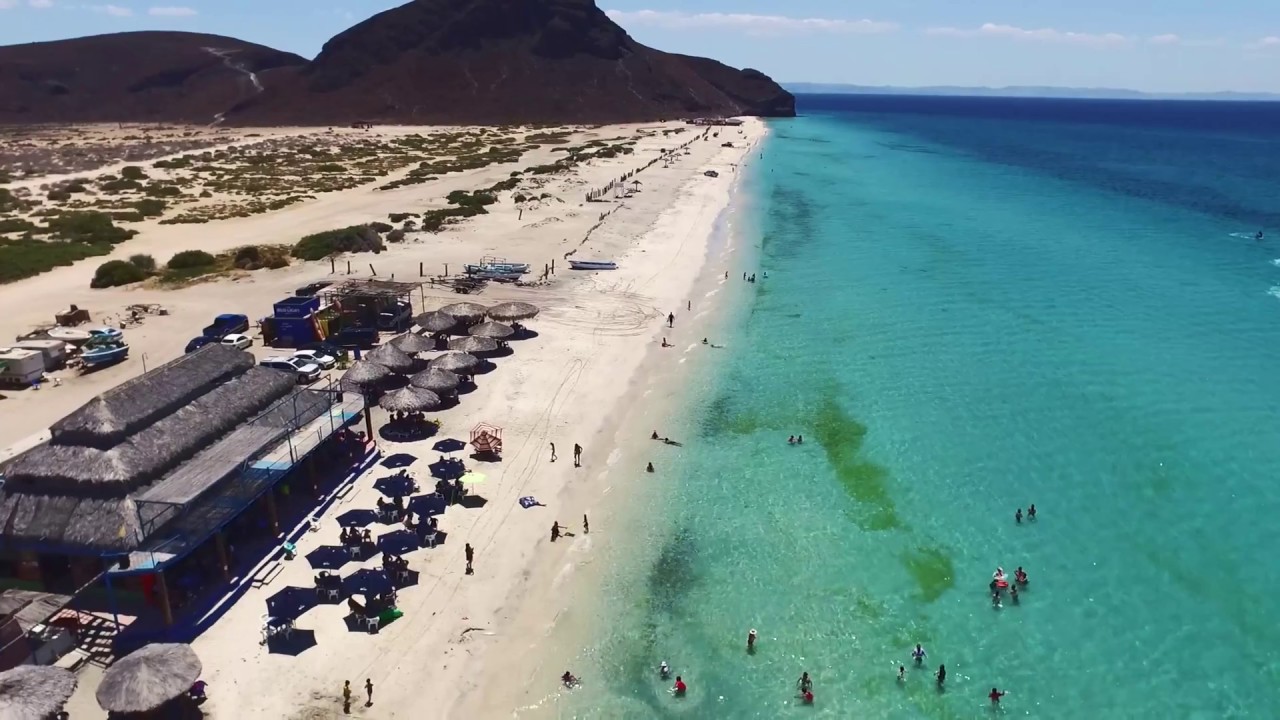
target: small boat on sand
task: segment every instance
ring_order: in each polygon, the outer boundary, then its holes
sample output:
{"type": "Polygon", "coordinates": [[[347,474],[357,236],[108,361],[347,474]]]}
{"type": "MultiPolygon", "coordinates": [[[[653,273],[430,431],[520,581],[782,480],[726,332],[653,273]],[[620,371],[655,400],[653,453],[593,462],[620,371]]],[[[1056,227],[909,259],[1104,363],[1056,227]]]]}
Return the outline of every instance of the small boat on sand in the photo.
{"type": "Polygon", "coordinates": [[[581,261],[569,260],[570,268],[576,270],[612,270],[617,269],[617,263],[613,261],[581,261]]]}
{"type": "Polygon", "coordinates": [[[124,360],[128,357],[129,346],[121,340],[117,339],[93,340],[86,345],[81,354],[81,358],[85,368],[90,369],[107,366],[124,360]]]}

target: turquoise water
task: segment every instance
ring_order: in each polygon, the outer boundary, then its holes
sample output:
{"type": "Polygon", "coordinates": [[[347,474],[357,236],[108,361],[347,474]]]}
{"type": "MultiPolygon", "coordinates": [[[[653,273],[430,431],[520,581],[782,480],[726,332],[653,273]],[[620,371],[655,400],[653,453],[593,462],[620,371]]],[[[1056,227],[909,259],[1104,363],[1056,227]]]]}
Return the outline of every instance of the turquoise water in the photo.
{"type": "Polygon", "coordinates": [[[846,107],[832,100],[801,120],[778,122],[743,186],[737,233],[759,245],[761,280],[726,338],[713,379],[691,397],[687,417],[672,422],[687,446],[663,461],[641,550],[609,575],[597,640],[581,658],[589,683],[575,694],[572,715],[596,718],[971,718],[994,714],[985,696],[993,685],[1009,691],[998,714],[1050,718],[1280,717],[1280,624],[1275,482],[1280,476],[1278,247],[1250,236],[1276,217],[1280,173],[1280,123],[1235,130],[1233,124],[1104,122],[1078,108],[1031,118],[999,108],[846,107]],[[986,585],[996,567],[1025,567],[1032,579],[1019,604],[993,609],[986,585]],[[691,686],[687,698],[672,699],[652,668],[665,659],[691,686]],[[802,708],[794,698],[794,680],[804,670],[815,677],[816,706],[802,708]],[[926,668],[914,669],[907,658],[915,641],[927,646],[926,668]],[[1014,511],[1034,502],[1038,521],[1014,524],[1014,511]],[[931,679],[939,662],[950,674],[941,693],[931,679]],[[760,630],[758,652],[745,653],[746,632],[760,630]]]}

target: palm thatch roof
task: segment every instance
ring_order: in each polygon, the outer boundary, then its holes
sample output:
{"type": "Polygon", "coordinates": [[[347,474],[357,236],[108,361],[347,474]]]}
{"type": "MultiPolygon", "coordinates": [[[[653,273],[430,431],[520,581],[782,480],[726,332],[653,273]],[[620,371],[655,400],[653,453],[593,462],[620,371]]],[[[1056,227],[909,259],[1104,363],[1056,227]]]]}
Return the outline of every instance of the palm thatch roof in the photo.
{"type": "Polygon", "coordinates": [[[539,312],[539,308],[533,304],[522,302],[507,302],[489,308],[488,315],[491,319],[502,321],[515,321],[535,317],[539,312]]]}
{"type": "Polygon", "coordinates": [[[483,362],[478,358],[466,352],[450,352],[433,359],[428,367],[446,370],[460,374],[469,374],[477,368],[483,362]]]}
{"type": "Polygon", "coordinates": [[[370,361],[366,358],[355,362],[343,375],[340,381],[341,386],[345,389],[355,391],[365,391],[387,377],[392,373],[387,367],[370,361]]]}
{"type": "Polygon", "coordinates": [[[385,367],[394,372],[403,373],[411,371],[414,367],[414,359],[391,344],[383,344],[366,354],[364,359],[385,367]]]}
{"type": "Polygon", "coordinates": [[[413,354],[433,351],[436,345],[435,341],[431,339],[415,333],[409,332],[396,337],[389,343],[406,354],[413,354]]]}
{"type": "Polygon", "coordinates": [[[444,306],[438,311],[452,316],[460,321],[467,323],[473,323],[482,320],[488,311],[484,306],[471,302],[461,302],[444,306]]]}
{"type": "Polygon", "coordinates": [[[218,383],[245,372],[255,364],[253,356],[229,346],[211,344],[121,384],[92,400],[51,426],[52,436],[57,443],[81,445],[106,449],[124,440],[127,436],[184,406],[205,393],[218,383]]]}
{"type": "Polygon", "coordinates": [[[412,386],[438,393],[455,391],[462,381],[458,375],[451,371],[433,366],[412,376],[410,382],[412,386]]]}
{"type": "Polygon", "coordinates": [[[100,706],[109,712],[132,713],[149,711],[187,692],[202,672],[202,663],[189,645],[161,643],[145,646],[111,665],[105,672],[96,693],[96,698],[100,706]]]}
{"type": "Polygon", "coordinates": [[[507,338],[515,334],[515,330],[508,325],[496,322],[488,321],[490,322],[483,322],[469,328],[468,334],[474,337],[488,338],[498,340],[507,338]]]}
{"type": "Polygon", "coordinates": [[[88,445],[66,444],[66,440],[89,437],[79,432],[60,435],[16,457],[5,467],[6,491],[70,495],[75,497],[118,498],[154,480],[193,456],[205,446],[292,391],[297,380],[288,373],[259,366],[252,367],[241,375],[198,396],[148,426],[134,429],[127,439],[107,449],[88,445]]]}
{"type": "Polygon", "coordinates": [[[471,353],[492,352],[498,349],[497,341],[487,337],[480,337],[468,336],[451,339],[448,344],[449,350],[471,353]]]}
{"type": "Polygon", "coordinates": [[[0,718],[7,720],[45,720],[61,710],[74,691],[77,684],[77,678],[71,671],[51,666],[22,665],[0,674],[0,718]]]}
{"type": "Polygon", "coordinates": [[[446,332],[454,328],[458,323],[458,319],[449,314],[437,311],[423,313],[414,318],[415,324],[427,331],[433,333],[446,332]]]}
{"type": "Polygon", "coordinates": [[[441,399],[437,394],[429,390],[409,386],[386,394],[379,401],[379,405],[386,410],[397,412],[418,412],[436,409],[441,405],[441,399]]]}

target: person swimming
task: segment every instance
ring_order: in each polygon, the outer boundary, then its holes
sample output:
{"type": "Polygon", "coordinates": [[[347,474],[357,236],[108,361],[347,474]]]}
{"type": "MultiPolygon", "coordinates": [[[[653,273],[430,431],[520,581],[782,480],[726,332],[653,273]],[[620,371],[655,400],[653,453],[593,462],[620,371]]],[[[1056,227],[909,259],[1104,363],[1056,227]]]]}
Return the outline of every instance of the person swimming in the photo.
{"type": "Polygon", "coordinates": [[[940,664],[939,668],[935,675],[937,683],[940,686],[944,684],[946,679],[947,672],[944,664],[940,664]]]}
{"type": "Polygon", "coordinates": [[[898,673],[898,679],[900,682],[905,680],[905,666],[900,665],[898,673]]]}
{"type": "Polygon", "coordinates": [[[1014,586],[1010,586],[1010,595],[1011,599],[1015,604],[1019,602],[1018,591],[1017,585],[1012,585],[1014,586]]]}
{"type": "Polygon", "coordinates": [[[576,686],[579,682],[578,678],[569,671],[566,670],[561,677],[561,680],[565,687],[572,688],[576,686]]]}
{"type": "Polygon", "coordinates": [[[917,644],[913,650],[911,655],[917,665],[921,664],[923,660],[928,656],[921,644],[917,644]]]}
{"type": "Polygon", "coordinates": [[[687,690],[687,686],[681,676],[677,676],[672,691],[676,696],[684,696],[687,690]]]}
{"type": "Polygon", "coordinates": [[[747,649],[749,652],[753,652],[757,638],[757,632],[754,628],[749,631],[747,642],[747,649]]]}
{"type": "Polygon", "coordinates": [[[1002,607],[1001,600],[1001,594],[998,589],[993,591],[992,596],[992,603],[993,607],[998,608],[1002,607]]]}
{"type": "Polygon", "coordinates": [[[669,667],[666,661],[662,661],[658,669],[661,679],[665,680],[669,679],[671,672],[669,667]]]}
{"type": "Polygon", "coordinates": [[[1015,572],[1015,579],[1017,584],[1024,585],[1028,584],[1029,580],[1028,576],[1020,565],[1015,572]]]}
{"type": "Polygon", "coordinates": [[[797,680],[797,690],[802,694],[811,692],[813,685],[812,680],[807,672],[803,672],[801,677],[797,680]]]}
{"type": "Polygon", "coordinates": [[[1255,241],[1262,241],[1264,238],[1264,234],[1262,230],[1260,230],[1256,233],[1255,237],[1255,241]]]}
{"type": "Polygon", "coordinates": [[[788,444],[795,444],[795,436],[793,435],[788,437],[788,444]]]}

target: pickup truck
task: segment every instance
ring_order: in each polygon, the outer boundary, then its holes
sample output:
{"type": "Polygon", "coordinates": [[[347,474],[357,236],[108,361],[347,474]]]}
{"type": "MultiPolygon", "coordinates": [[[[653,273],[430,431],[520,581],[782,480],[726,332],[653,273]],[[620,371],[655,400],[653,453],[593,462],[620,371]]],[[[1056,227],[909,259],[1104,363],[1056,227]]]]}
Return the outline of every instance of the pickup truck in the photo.
{"type": "Polygon", "coordinates": [[[242,314],[223,314],[216,316],[213,323],[202,330],[203,337],[219,340],[229,334],[236,333],[248,333],[250,325],[248,317],[242,314]]]}

